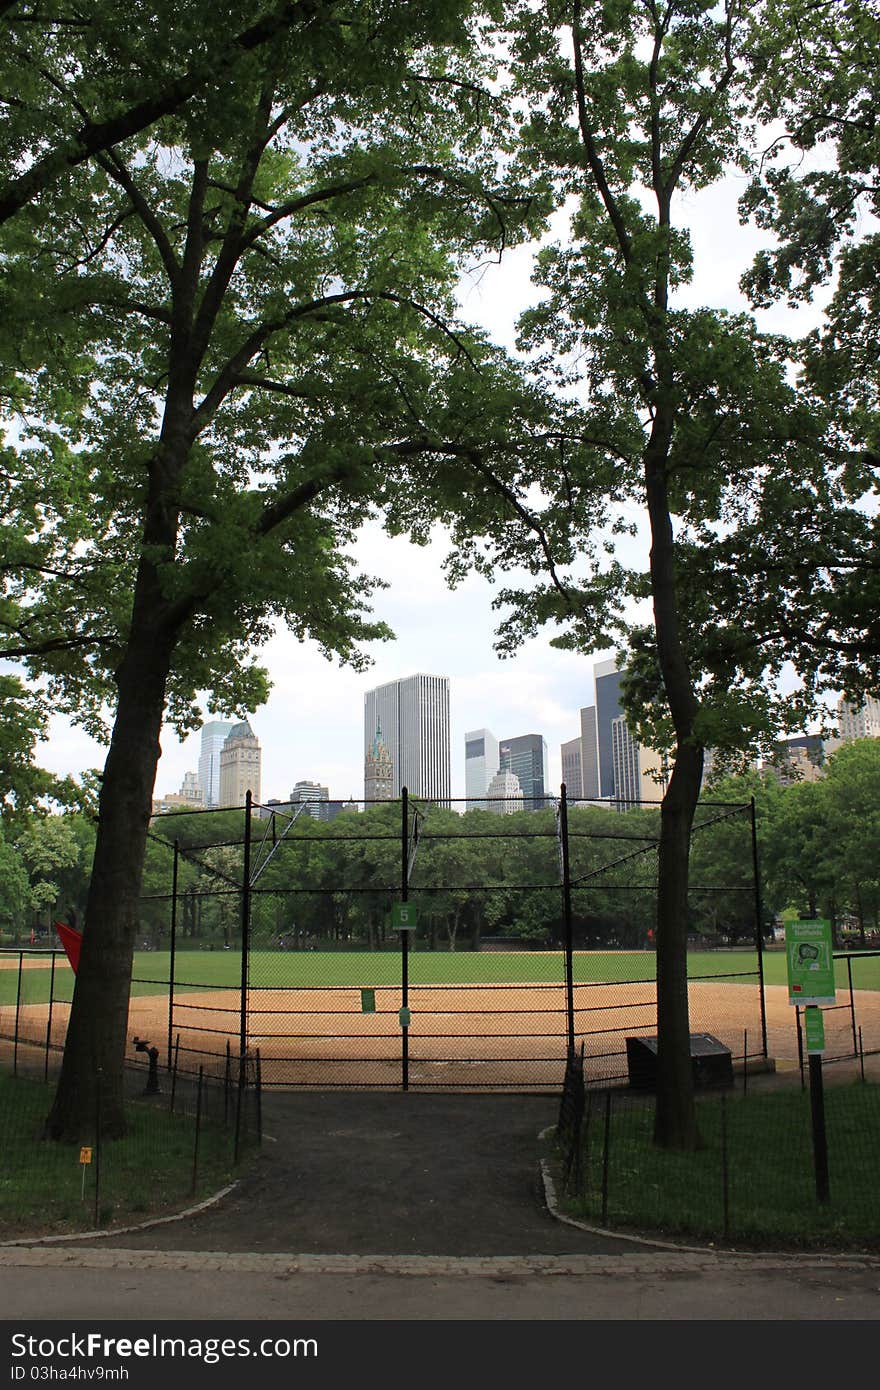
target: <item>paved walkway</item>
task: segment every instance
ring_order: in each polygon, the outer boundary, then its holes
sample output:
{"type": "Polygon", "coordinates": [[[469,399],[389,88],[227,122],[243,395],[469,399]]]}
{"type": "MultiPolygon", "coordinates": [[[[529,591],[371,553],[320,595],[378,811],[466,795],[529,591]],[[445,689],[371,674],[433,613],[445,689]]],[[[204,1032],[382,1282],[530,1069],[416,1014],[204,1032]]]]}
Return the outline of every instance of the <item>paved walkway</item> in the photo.
{"type": "Polygon", "coordinates": [[[876,1319],[880,1313],[880,1257],[756,1254],[668,1246],[585,1229],[555,1218],[538,1162],[538,1133],[556,1122],[557,1102],[537,1097],[325,1093],[269,1096],[265,1108],[266,1144],[254,1168],[223,1199],[200,1212],[133,1232],[1,1247],[2,1318],[381,1319],[827,1319],[876,1319]]]}

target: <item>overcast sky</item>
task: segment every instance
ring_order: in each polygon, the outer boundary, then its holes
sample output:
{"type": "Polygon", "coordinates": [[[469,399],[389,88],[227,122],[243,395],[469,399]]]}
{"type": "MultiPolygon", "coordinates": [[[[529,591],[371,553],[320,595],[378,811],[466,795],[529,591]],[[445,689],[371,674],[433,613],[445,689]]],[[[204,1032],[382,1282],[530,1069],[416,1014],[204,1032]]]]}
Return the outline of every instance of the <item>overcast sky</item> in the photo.
{"type": "MultiPolygon", "coordinates": [[[[311,643],[300,644],[281,631],[261,654],[274,682],[270,700],[250,717],[263,750],[262,799],[287,798],[295,782],[304,779],[327,785],[333,799],[363,796],[363,697],[367,689],[389,680],[422,672],[451,678],[452,797],[464,797],[464,734],[485,725],[500,739],[530,733],[541,733],[548,742],[551,790],[561,783],[560,744],[578,734],[578,710],[593,700],[592,666],[610,653],[573,654],[552,649],[545,637],[528,642],[513,659],[500,660],[492,650],[496,617],[491,608],[493,589],[484,579],[472,578],[450,593],[439,568],[445,552],[440,533],[435,544],[422,550],[371,527],[363,535],[356,553],[365,570],[391,583],[376,595],[375,610],[394,629],[396,640],[368,648],[376,663],[363,675],[327,662],[311,643]]],[[[737,177],[693,197],[680,215],[690,222],[695,256],[695,279],[680,297],[683,304],[745,309],[737,281],[760,243],[755,230],[738,227],[735,202],[744,185],[737,177]]],[[[530,281],[531,251],[520,247],[461,287],[462,308],[466,316],[485,325],[498,341],[512,348],[516,316],[536,297],[530,281]]],[[[55,719],[39,755],[42,765],[61,775],[103,765],[104,749],[64,721],[55,719]]],[[[164,730],[155,794],[178,791],[186,771],[198,768],[199,734],[181,743],[171,729],[164,730]]],[[[778,308],[759,317],[762,328],[793,330],[791,314],[778,308]]],[[[813,326],[818,310],[799,316],[798,332],[813,326]]]]}

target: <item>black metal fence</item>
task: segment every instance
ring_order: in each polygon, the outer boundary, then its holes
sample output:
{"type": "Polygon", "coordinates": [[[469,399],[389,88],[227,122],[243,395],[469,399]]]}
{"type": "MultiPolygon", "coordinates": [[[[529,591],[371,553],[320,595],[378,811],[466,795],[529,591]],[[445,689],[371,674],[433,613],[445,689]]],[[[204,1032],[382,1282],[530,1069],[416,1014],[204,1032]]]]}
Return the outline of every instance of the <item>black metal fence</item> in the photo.
{"type": "Polygon", "coordinates": [[[229,1184],[243,1156],[263,1141],[259,1057],[251,1056],[218,1074],[199,1069],[195,1076],[180,1074],[176,1065],[159,1075],[153,1056],[138,1053],[125,1067],[127,1131],[123,1138],[110,1140],[102,1133],[100,1074],[96,1091],[94,1113],[84,1126],[79,1145],[52,1143],[43,1137],[48,1108],[61,1054],[21,1039],[6,1051],[0,1073],[0,1114],[8,1174],[16,1176],[0,1190],[0,1240],[134,1226],[176,1207],[183,1208],[229,1184]]]}
{"type": "MultiPolygon", "coordinates": [[[[626,1038],[656,1033],[654,912],[659,811],[657,804],[617,806],[568,802],[564,788],[541,809],[506,817],[480,807],[463,813],[408,797],[346,810],[331,821],[312,820],[309,807],[264,807],[162,816],[152,825],[130,1006],[129,1032],[160,1048],[163,1067],[223,1076],[231,1057],[261,1053],[263,1086],[555,1091],[570,1052],[584,1043],[590,1084],[603,1085],[627,1078],[626,1038]],[[411,919],[401,930],[400,907],[411,919]]],[[[794,1010],[784,1009],[784,1039],[768,1020],[765,934],[758,883],[754,805],[702,802],[693,833],[689,919],[689,1001],[692,1032],[718,1037],[739,1066],[759,1065],[795,1046],[794,1010]]],[[[46,1055],[63,1041],[72,980],[55,953],[20,951],[16,972],[0,971],[0,1035],[44,1043],[46,1055]]],[[[858,961],[851,966],[848,1004],[839,1014],[867,1028],[866,1047],[880,1047],[880,1034],[860,992],[858,961]]],[[[853,1056],[846,1028],[839,1028],[829,1051],[853,1056]]]]}
{"type": "Polygon", "coordinates": [[[694,1153],[659,1149],[653,1144],[654,1098],[628,1090],[582,1091],[578,1106],[571,1101],[579,1092],[573,1083],[560,1111],[556,1158],[549,1175],[562,1211],[602,1227],[630,1227],[678,1240],[768,1243],[880,1249],[880,1210],[876,1198],[880,1172],[880,1084],[859,1077],[824,1088],[822,1184],[818,1180],[812,1099],[796,1085],[764,1087],[765,1078],[725,1090],[699,1092],[697,1110],[701,1147],[694,1153]]]}
{"type": "MultiPolygon", "coordinates": [[[[151,976],[153,985],[168,984],[167,1040],[179,1031],[191,1066],[218,1056],[229,1040],[260,1049],[266,1086],[554,1090],[570,1048],[585,1040],[592,1075],[603,1081],[625,1077],[626,1035],[656,1030],[654,912],[659,806],[571,804],[564,789],[541,808],[509,817],[478,806],[465,814],[410,798],[364,806],[324,823],[310,819],[310,810],[249,806],[206,835],[207,819],[180,814],[153,825],[171,855],[172,892],[151,894],[149,909],[168,913],[168,964],[151,976]],[[405,904],[413,920],[401,931],[397,909],[405,904]]],[[[738,1056],[743,1036],[752,1035],[755,1055],[765,1056],[760,915],[755,873],[753,805],[703,804],[694,836],[692,1027],[723,1033],[738,1056]],[[720,1010],[717,985],[740,986],[720,1010]],[[717,948],[744,945],[746,956],[717,948]]]]}

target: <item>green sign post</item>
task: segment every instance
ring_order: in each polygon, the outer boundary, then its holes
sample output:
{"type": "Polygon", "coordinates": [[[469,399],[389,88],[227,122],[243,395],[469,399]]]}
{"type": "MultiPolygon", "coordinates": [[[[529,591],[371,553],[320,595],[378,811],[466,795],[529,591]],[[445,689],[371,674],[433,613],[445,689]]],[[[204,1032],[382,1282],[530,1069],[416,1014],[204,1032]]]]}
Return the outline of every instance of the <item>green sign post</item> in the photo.
{"type": "Polygon", "coordinates": [[[825,919],[788,921],[785,928],[785,943],[790,1004],[802,1007],[836,1003],[831,923],[825,919]]]}
{"type": "Polygon", "coordinates": [[[809,1056],[817,1055],[821,1056],[825,1049],[824,1025],[822,1009],[816,1006],[810,1006],[805,1009],[804,1017],[805,1021],[805,1027],[806,1049],[809,1056]]]}
{"type": "MultiPolygon", "coordinates": [[[[789,1002],[804,1011],[810,1087],[814,1165],[817,1201],[824,1203],[830,1199],[827,1142],[824,1108],[822,1057],[824,1049],[824,1027],[820,1005],[836,1003],[832,934],[830,922],[824,919],[791,921],[785,925],[785,941],[789,994],[789,1002]]],[[[801,1048],[799,1031],[799,1054],[801,1048]]]]}

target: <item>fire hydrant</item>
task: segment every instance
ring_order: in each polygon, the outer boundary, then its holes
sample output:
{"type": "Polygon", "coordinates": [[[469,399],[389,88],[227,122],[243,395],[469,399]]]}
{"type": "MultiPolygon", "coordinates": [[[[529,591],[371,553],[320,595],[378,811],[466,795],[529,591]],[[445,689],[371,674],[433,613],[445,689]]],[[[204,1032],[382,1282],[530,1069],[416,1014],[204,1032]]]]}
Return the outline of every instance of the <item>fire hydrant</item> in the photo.
{"type": "Polygon", "coordinates": [[[158,1063],[159,1049],[148,1042],[135,1036],[133,1040],[136,1052],[146,1052],[149,1060],[147,1081],[143,1095],[153,1095],[160,1094],[158,1075],[158,1063]]]}

